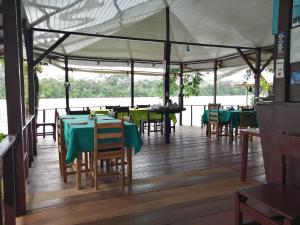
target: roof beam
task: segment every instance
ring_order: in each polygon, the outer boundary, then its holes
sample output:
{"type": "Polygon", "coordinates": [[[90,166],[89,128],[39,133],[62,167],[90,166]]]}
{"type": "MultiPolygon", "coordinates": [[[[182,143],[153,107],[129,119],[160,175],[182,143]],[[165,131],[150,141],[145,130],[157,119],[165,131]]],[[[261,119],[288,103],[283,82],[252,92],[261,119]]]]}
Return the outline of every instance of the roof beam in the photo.
{"type": "Polygon", "coordinates": [[[69,34],[63,34],[65,35],[58,40],[48,49],[33,62],[33,66],[35,66],[42,60],[46,57],[57,47],[66,39],[71,35],[69,34]]]}
{"type": "Polygon", "coordinates": [[[260,73],[271,63],[274,58],[274,57],[273,53],[271,56],[264,64],[261,68],[260,71],[260,73]]]}
{"type": "Polygon", "coordinates": [[[250,61],[247,57],[241,50],[240,48],[237,48],[237,50],[240,54],[246,63],[255,75],[256,73],[257,72],[255,67],[252,65],[250,61]]]}
{"type": "Polygon", "coordinates": [[[209,44],[199,43],[188,42],[174,41],[168,41],[160,39],[143,38],[133,37],[121,36],[115,35],[95,34],[81,32],[69,31],[56,30],[52,29],[33,28],[34,31],[45,32],[54,33],[69,34],[82,36],[97,37],[114,39],[125,40],[139,41],[148,42],[164,43],[168,42],[172,44],[187,45],[197,46],[208,47],[224,48],[237,49],[254,50],[257,48],[253,47],[236,46],[228,45],[209,44]]]}

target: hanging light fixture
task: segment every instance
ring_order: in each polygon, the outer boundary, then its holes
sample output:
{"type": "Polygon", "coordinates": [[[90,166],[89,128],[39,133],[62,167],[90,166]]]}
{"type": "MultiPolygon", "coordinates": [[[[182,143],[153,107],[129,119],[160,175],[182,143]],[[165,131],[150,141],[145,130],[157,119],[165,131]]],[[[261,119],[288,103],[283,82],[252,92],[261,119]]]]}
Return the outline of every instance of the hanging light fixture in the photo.
{"type": "Polygon", "coordinates": [[[190,52],[190,48],[188,44],[187,43],[186,50],[188,52],[190,52]]]}

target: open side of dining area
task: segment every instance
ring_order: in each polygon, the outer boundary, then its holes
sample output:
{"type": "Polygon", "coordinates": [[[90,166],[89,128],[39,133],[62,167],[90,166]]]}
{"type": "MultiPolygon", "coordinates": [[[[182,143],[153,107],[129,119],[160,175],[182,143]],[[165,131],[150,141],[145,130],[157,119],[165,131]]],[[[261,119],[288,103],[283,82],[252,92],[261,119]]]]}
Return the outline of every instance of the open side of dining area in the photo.
{"type": "MultiPolygon", "coordinates": [[[[85,0],[63,1],[1,0],[0,5],[0,54],[4,70],[4,89],[7,118],[7,134],[0,134],[0,224],[10,225],[43,224],[79,224],[83,225],[100,224],[227,224],[300,225],[300,157],[299,106],[300,42],[300,0],[262,0],[246,1],[235,0],[217,1],[144,0],[140,1],[118,0],[89,1],[85,0]],[[69,76],[72,70],[90,73],[124,73],[129,78],[130,103],[108,101],[105,105],[92,107],[84,102],[76,108],[71,106],[73,84],[69,76]],[[63,90],[64,106],[52,107],[54,122],[45,121],[46,110],[39,108],[40,88],[38,74],[45,63],[53,64],[64,71],[64,78],[59,87],[47,86],[52,91],[63,90]],[[218,80],[227,75],[219,73],[222,69],[231,68],[230,74],[242,67],[248,69],[246,80],[253,76],[254,84],[240,84],[247,89],[247,105],[219,102],[217,96],[218,80]],[[139,74],[161,76],[160,88],[162,104],[135,101],[135,77],[139,74]],[[184,102],[192,89],[200,96],[201,73],[205,73],[213,79],[212,98],[209,103],[198,104],[204,109],[199,113],[193,113],[193,104],[189,109],[184,102]],[[261,74],[266,70],[273,74],[273,85],[268,87],[267,96],[262,95],[266,81],[261,74]],[[182,124],[188,108],[191,120],[190,127],[182,124]],[[254,89],[253,102],[248,104],[248,91],[254,89]],[[202,123],[198,126],[193,125],[194,116],[202,123]],[[38,119],[38,111],[43,113],[43,121],[38,119]],[[172,73],[179,77],[177,81],[170,78],[172,73]],[[175,85],[178,89],[175,96],[171,96],[175,85]],[[178,103],[173,103],[171,97],[178,99],[178,103]]],[[[126,83],[115,79],[108,88],[101,82],[84,84],[76,96],[80,97],[93,86],[98,93],[107,88],[112,92],[126,83]]]]}

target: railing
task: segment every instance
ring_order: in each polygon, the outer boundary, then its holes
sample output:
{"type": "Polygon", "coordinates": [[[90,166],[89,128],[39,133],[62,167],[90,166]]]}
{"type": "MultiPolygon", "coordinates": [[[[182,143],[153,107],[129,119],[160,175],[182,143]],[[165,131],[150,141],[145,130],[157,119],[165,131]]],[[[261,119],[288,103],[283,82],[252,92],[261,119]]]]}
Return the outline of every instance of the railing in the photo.
{"type": "Polygon", "coordinates": [[[15,182],[14,159],[15,158],[14,151],[14,144],[16,139],[15,136],[7,136],[0,144],[0,197],[1,201],[0,206],[0,220],[1,224],[9,225],[10,224],[15,224],[16,213],[15,210],[15,182]]]}
{"type": "MultiPolygon", "coordinates": [[[[50,108],[48,109],[42,109],[38,110],[37,126],[40,127],[38,132],[37,135],[45,137],[47,135],[52,135],[53,130],[49,130],[53,128],[48,126],[47,128],[47,124],[55,123],[55,112],[57,112],[61,115],[65,114],[67,109],[63,108],[50,108]],[[45,126],[41,125],[38,124],[45,124],[45,126]]],[[[184,105],[185,109],[187,110],[182,112],[182,121],[183,121],[182,125],[199,126],[203,127],[202,120],[201,122],[202,117],[201,117],[204,112],[207,108],[209,106],[205,105],[184,105]]],[[[98,109],[103,108],[106,106],[89,106],[90,109],[98,109]]],[[[78,110],[80,109],[84,110],[88,107],[72,107],[70,108],[74,110],[78,110]]],[[[229,107],[233,106],[235,108],[239,108],[239,106],[237,105],[222,105],[223,108],[229,107]]],[[[178,122],[179,120],[179,115],[177,115],[178,117],[178,122]]]]}

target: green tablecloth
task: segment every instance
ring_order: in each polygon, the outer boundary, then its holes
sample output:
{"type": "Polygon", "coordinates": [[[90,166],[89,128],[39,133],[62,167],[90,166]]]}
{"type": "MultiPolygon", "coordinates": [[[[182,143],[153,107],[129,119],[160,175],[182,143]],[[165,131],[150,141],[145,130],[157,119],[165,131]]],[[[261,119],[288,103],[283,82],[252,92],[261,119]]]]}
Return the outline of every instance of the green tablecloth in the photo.
{"type": "MultiPolygon", "coordinates": [[[[219,121],[222,123],[227,123],[231,125],[232,125],[233,128],[238,128],[238,127],[240,123],[240,117],[241,111],[239,110],[232,110],[220,109],[219,112],[219,121]]],[[[205,110],[202,116],[202,123],[204,124],[208,124],[209,110],[205,110]]],[[[255,113],[256,116],[256,112],[254,111],[251,112],[244,112],[245,114],[250,113],[255,113]]],[[[257,128],[257,119],[256,117],[255,125],[257,128]]]]}
{"type": "MultiPolygon", "coordinates": [[[[147,108],[141,108],[137,109],[135,108],[131,108],[130,110],[130,114],[132,121],[135,125],[139,126],[141,120],[142,121],[146,121],[148,118],[148,112],[147,108]]],[[[97,110],[92,110],[92,113],[97,114],[103,114],[107,115],[109,111],[108,109],[101,109],[97,110]]],[[[150,115],[149,114],[151,120],[159,119],[161,118],[161,114],[151,112],[150,115]]],[[[170,118],[175,125],[177,123],[177,119],[175,114],[173,112],[171,115],[170,113],[170,118]]],[[[127,113],[118,113],[118,119],[121,119],[123,115],[123,114],[127,116],[127,113]]]]}
{"type": "MultiPolygon", "coordinates": [[[[148,120],[148,109],[144,108],[139,108],[141,109],[130,109],[130,113],[132,121],[132,122],[138,126],[140,123],[140,121],[144,121],[148,120]]],[[[152,119],[159,119],[161,118],[161,114],[152,112],[149,115],[151,120],[152,119]]],[[[175,114],[173,112],[171,115],[170,113],[170,118],[175,125],[177,123],[177,119],[175,114]]]]}
{"type": "MultiPolygon", "coordinates": [[[[89,152],[93,151],[94,145],[94,120],[89,119],[87,115],[69,115],[65,116],[61,116],[62,121],[64,128],[64,136],[67,148],[66,162],[71,163],[77,156],[78,152],[89,152]],[[75,124],[77,123],[81,123],[83,122],[88,122],[85,124],[75,124]]],[[[125,146],[130,147],[134,147],[135,153],[139,152],[143,143],[140,134],[136,125],[131,123],[125,122],[124,125],[125,125],[124,129],[125,133],[125,146]]],[[[119,121],[117,119],[113,119],[105,115],[98,115],[97,118],[97,122],[102,123],[106,123],[115,121],[119,121]]]]}

